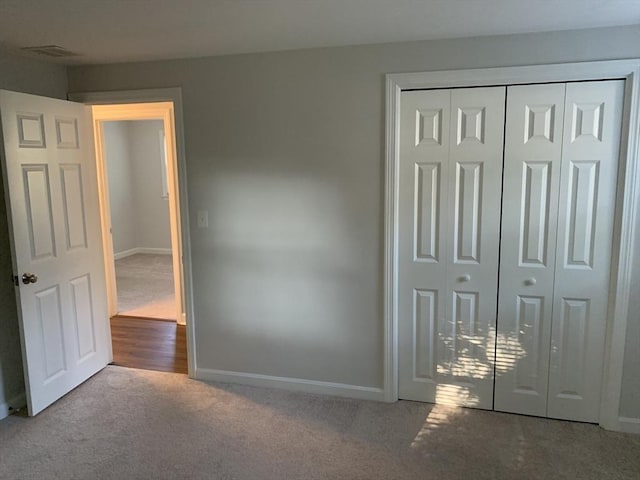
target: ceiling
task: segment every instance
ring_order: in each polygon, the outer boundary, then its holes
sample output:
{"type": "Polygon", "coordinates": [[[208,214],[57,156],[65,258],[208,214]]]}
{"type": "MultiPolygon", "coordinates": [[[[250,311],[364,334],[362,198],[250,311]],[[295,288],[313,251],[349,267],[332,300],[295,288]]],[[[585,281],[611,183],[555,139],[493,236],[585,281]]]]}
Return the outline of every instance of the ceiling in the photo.
{"type": "Polygon", "coordinates": [[[66,64],[106,63],[205,56],[331,46],[350,45],[574,29],[606,26],[640,24],[640,0],[55,0],[0,0],[0,46],[11,51],[22,47],[56,44],[79,54],[75,57],[48,60],[66,64]]]}

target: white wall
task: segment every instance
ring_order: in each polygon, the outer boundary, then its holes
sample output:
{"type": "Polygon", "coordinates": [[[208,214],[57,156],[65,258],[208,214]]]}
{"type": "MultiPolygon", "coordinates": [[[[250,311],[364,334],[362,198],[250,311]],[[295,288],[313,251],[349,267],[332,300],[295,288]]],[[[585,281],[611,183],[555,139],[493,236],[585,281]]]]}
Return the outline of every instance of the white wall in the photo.
{"type": "Polygon", "coordinates": [[[148,121],[122,121],[104,122],[103,126],[108,177],[114,250],[116,254],[138,248],[147,249],[160,249],[169,252],[171,248],[170,225],[168,199],[162,195],[161,155],[159,133],[163,128],[162,121],[150,120],[148,121]]]}
{"type": "MultiPolygon", "coordinates": [[[[384,73],[551,63],[640,57],[640,28],[632,27],[310,50],[104,66],[73,67],[69,69],[70,92],[181,86],[183,94],[193,261],[197,367],[379,387],[382,383],[382,314],[384,198],[384,73]],[[196,211],[205,209],[210,211],[210,229],[196,229],[196,211]]],[[[622,401],[629,415],[640,417],[640,390],[628,377],[622,401]]],[[[628,365],[638,361],[637,347],[629,345],[628,365]]],[[[637,327],[637,314],[630,317],[630,332],[637,327]]],[[[626,372],[637,379],[638,368],[626,372]]]]}
{"type": "MultiPolygon", "coordinates": [[[[0,181],[0,280],[0,340],[0,419],[4,416],[9,405],[24,402],[24,387],[20,341],[14,288],[9,280],[13,274],[3,183],[0,181]]],[[[67,86],[66,68],[38,62],[32,60],[13,56],[0,50],[0,88],[10,90],[62,98],[66,98],[67,86]]]]}

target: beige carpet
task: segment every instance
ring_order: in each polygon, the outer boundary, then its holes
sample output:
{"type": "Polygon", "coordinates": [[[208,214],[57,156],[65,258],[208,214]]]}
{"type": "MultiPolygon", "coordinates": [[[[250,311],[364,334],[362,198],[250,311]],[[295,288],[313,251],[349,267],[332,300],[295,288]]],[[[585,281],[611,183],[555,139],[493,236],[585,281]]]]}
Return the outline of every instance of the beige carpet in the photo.
{"type": "Polygon", "coordinates": [[[498,479],[640,479],[640,437],[604,431],[596,426],[467,409],[458,409],[404,401],[388,404],[292,393],[284,391],[220,384],[213,385],[190,380],[185,375],[109,367],[35,418],[9,417],[0,422],[0,479],[151,479],[302,480],[325,479],[399,480],[498,479]]]}
{"type": "Polygon", "coordinates": [[[176,320],[176,313],[172,263],[172,255],[136,254],[115,261],[118,304],[118,313],[124,316],[134,316],[172,320],[176,320]]]}

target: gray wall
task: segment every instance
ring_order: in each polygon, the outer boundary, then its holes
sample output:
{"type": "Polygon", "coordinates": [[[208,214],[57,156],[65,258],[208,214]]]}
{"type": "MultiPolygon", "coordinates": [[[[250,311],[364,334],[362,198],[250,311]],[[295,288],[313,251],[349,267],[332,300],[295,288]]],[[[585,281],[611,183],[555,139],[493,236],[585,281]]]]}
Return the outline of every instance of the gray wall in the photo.
{"type": "Polygon", "coordinates": [[[620,415],[624,417],[636,418],[640,418],[640,210],[636,218],[635,258],[632,267],[632,285],[630,299],[623,377],[624,390],[621,400],[620,415]]]}
{"type": "Polygon", "coordinates": [[[149,248],[171,250],[171,244],[168,199],[162,195],[161,156],[159,134],[163,127],[162,121],[150,120],[148,121],[121,121],[105,122],[103,126],[108,177],[114,252],[118,253],[135,248],[149,248]]]}
{"type": "Polygon", "coordinates": [[[159,120],[129,121],[129,150],[133,165],[134,192],[137,217],[136,239],[139,247],[150,248],[171,249],[171,242],[168,198],[163,196],[162,187],[161,156],[159,132],[163,130],[163,122],[159,120]]]}
{"type": "MultiPolygon", "coordinates": [[[[382,323],[384,195],[384,73],[567,62],[640,57],[640,28],[634,27],[337,48],[105,66],[70,67],[69,72],[70,92],[181,86],[183,93],[193,260],[197,361],[199,367],[372,386],[382,386],[382,323]],[[196,211],[210,210],[210,229],[196,229],[196,211]]],[[[626,372],[628,385],[623,394],[627,415],[640,417],[637,377],[639,369],[626,372]]],[[[630,335],[628,365],[638,362],[637,335],[630,335]]],[[[638,313],[631,316],[630,332],[637,332],[638,313]]]]}
{"type": "Polygon", "coordinates": [[[123,121],[103,122],[104,153],[107,167],[113,249],[115,254],[136,248],[136,215],[133,191],[132,164],[129,154],[129,135],[128,122],[123,121]]]}
{"type": "MultiPolygon", "coordinates": [[[[12,270],[3,182],[0,183],[0,280],[0,315],[0,404],[9,403],[24,392],[22,365],[14,287],[7,279],[11,278],[12,270]]],[[[66,68],[12,56],[0,50],[0,88],[10,90],[62,98],[66,98],[67,86],[66,68]]]]}

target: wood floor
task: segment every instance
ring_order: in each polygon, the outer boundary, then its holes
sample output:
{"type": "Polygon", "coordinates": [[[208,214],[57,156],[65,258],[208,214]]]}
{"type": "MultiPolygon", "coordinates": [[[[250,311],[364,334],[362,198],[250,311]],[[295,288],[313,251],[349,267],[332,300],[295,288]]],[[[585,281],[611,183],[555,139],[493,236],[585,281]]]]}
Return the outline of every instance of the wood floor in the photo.
{"type": "Polygon", "coordinates": [[[149,319],[121,316],[111,317],[111,327],[113,354],[113,364],[121,366],[160,371],[180,373],[187,373],[186,336],[185,327],[172,322],[149,319]]]}

